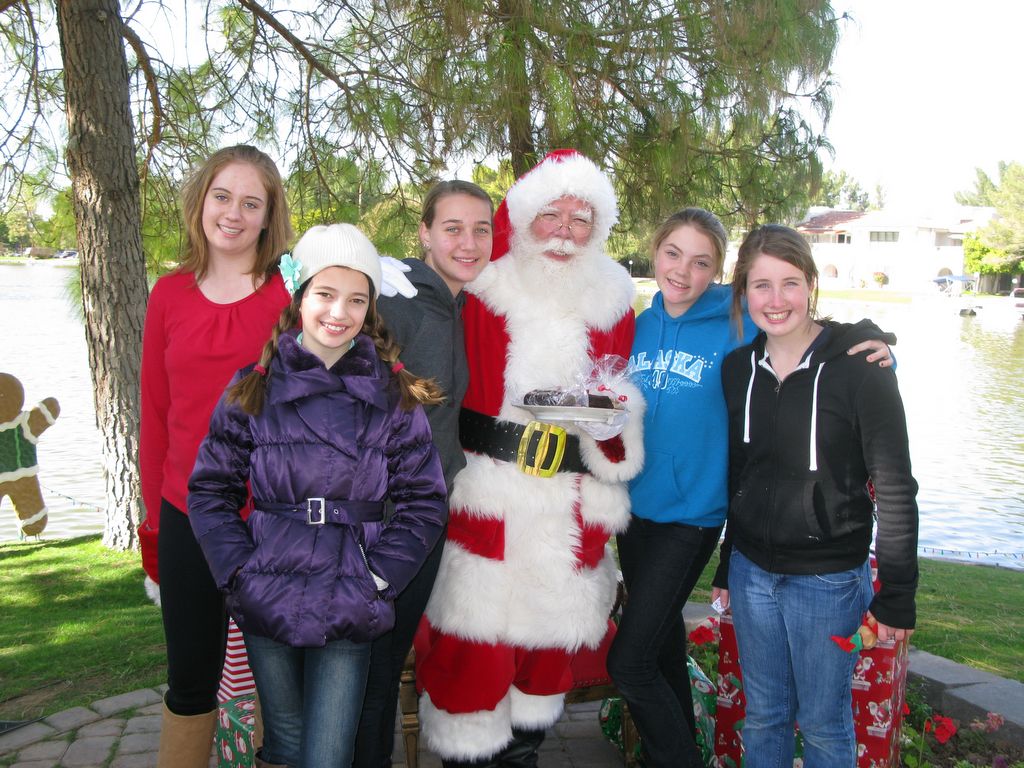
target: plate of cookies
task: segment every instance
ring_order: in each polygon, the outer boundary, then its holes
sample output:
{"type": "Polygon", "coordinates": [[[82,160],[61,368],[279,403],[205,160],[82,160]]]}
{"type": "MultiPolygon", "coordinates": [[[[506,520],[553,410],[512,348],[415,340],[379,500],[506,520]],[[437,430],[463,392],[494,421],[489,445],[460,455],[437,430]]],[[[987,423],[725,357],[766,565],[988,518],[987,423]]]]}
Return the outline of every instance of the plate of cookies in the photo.
{"type": "Polygon", "coordinates": [[[581,396],[574,392],[566,392],[558,390],[534,390],[525,394],[522,407],[540,420],[550,422],[597,422],[610,423],[623,412],[610,397],[604,395],[585,393],[588,405],[580,405],[581,396]]]}

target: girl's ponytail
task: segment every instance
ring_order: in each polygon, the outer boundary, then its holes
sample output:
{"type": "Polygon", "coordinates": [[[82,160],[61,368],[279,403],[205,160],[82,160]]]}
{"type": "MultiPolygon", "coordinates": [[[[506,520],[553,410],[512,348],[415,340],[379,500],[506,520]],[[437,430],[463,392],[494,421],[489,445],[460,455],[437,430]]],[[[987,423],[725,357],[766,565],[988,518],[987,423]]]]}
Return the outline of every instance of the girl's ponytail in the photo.
{"type": "Polygon", "coordinates": [[[270,338],[264,346],[259,360],[253,371],[244,377],[227,391],[227,403],[237,403],[242,410],[249,415],[256,416],[260,414],[265,400],[267,377],[271,362],[277,353],[278,340],[281,334],[298,326],[300,318],[301,291],[296,293],[292,301],[282,312],[270,338]]]}
{"type": "Polygon", "coordinates": [[[379,356],[390,368],[400,390],[401,398],[401,407],[406,410],[412,409],[416,404],[435,405],[442,403],[445,399],[443,390],[433,380],[416,376],[406,369],[399,360],[400,348],[391,335],[377,311],[375,306],[371,304],[366,317],[363,330],[373,340],[379,356]]]}

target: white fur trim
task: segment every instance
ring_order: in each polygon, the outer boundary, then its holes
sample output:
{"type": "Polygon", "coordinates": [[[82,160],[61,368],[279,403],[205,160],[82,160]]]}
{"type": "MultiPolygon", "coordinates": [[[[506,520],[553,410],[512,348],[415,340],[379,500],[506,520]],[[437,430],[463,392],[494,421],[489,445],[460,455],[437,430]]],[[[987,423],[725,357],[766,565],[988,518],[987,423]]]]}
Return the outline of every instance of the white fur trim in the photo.
{"type": "Polygon", "coordinates": [[[147,596],[157,607],[161,607],[161,602],[159,585],[148,576],[146,576],[144,580],[144,588],[147,596]]]}
{"type": "Polygon", "coordinates": [[[38,465],[33,465],[32,467],[22,468],[8,472],[0,473],[0,482],[9,482],[21,479],[25,477],[37,476],[39,469],[38,465]]]}
{"type": "Polygon", "coordinates": [[[22,426],[26,424],[30,415],[29,411],[21,411],[15,418],[9,421],[0,423],[0,431],[4,431],[18,426],[22,426]]]}
{"type": "Polygon", "coordinates": [[[22,530],[46,518],[48,514],[48,509],[44,506],[40,511],[26,519],[19,520],[19,526],[22,530]]]}
{"type": "Polygon", "coordinates": [[[425,613],[433,626],[448,634],[485,643],[502,643],[529,648],[558,647],[575,650],[583,644],[594,648],[603,638],[617,583],[616,571],[609,547],[597,568],[578,568],[576,552],[581,542],[575,511],[577,501],[585,521],[605,527],[610,535],[628,525],[628,502],[624,495],[573,473],[558,473],[550,479],[525,475],[514,465],[467,453],[467,467],[458,474],[451,498],[452,515],[503,520],[505,544],[502,560],[474,555],[453,541],[446,544],[438,576],[425,613]]]}
{"type": "Polygon", "coordinates": [[[546,729],[558,721],[564,710],[564,694],[557,694],[544,696],[525,693],[514,687],[510,690],[511,706],[511,722],[513,727],[528,730],[546,729]]]}
{"type": "Polygon", "coordinates": [[[581,489],[581,502],[580,507],[581,515],[586,523],[598,526],[613,534],[623,533],[629,525],[631,504],[627,487],[621,483],[605,483],[589,475],[580,475],[581,489]]]}
{"type": "Polygon", "coordinates": [[[609,460],[594,439],[581,430],[579,432],[581,451],[584,463],[598,479],[607,482],[623,482],[631,479],[638,474],[644,465],[643,424],[646,404],[640,389],[631,383],[624,382],[617,387],[620,394],[624,394],[628,397],[629,417],[620,436],[625,452],[624,460],[616,463],[609,460]]]}
{"type": "Polygon", "coordinates": [[[420,698],[419,713],[424,741],[428,749],[446,759],[461,760],[474,760],[494,756],[512,741],[510,713],[510,696],[503,698],[493,710],[482,710],[470,713],[452,714],[433,705],[428,692],[424,692],[420,698]]]}
{"type": "Polygon", "coordinates": [[[618,222],[617,200],[610,178],[585,156],[577,153],[571,155],[547,158],[522,177],[511,187],[505,198],[513,231],[527,229],[542,207],[562,197],[573,196],[585,201],[594,208],[595,220],[591,242],[605,242],[612,227],[618,222]]]}
{"type": "MultiPolygon", "coordinates": [[[[570,271],[553,284],[536,263],[519,257],[515,244],[511,252],[504,258],[489,264],[467,288],[496,314],[505,316],[506,322],[517,321],[532,334],[521,341],[555,354],[565,352],[559,333],[564,325],[577,326],[572,335],[582,332],[586,337],[586,327],[604,331],[610,331],[632,306],[635,288],[627,270],[611,259],[599,248],[577,256],[587,262],[570,271]],[[541,335],[536,335],[535,327],[541,329],[541,335]]],[[[511,338],[517,331],[510,323],[507,328],[511,338]]]]}
{"type": "Polygon", "coordinates": [[[44,403],[40,402],[36,406],[40,411],[43,415],[48,424],[52,426],[55,423],[56,419],[44,403]]]}

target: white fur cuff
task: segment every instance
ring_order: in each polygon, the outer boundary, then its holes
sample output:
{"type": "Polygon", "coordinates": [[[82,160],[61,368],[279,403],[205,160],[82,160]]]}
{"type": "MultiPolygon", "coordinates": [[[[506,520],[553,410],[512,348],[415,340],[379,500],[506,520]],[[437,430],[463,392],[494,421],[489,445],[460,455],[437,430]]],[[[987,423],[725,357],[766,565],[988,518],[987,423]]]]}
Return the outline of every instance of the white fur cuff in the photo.
{"type": "Polygon", "coordinates": [[[483,710],[469,713],[453,714],[433,705],[428,693],[424,692],[420,700],[420,716],[425,744],[431,750],[445,759],[471,761],[496,755],[510,743],[512,738],[510,719],[510,700],[509,695],[502,699],[493,710],[483,710]]]}
{"type": "Polygon", "coordinates": [[[161,605],[160,592],[159,585],[148,576],[146,576],[144,580],[144,588],[148,598],[159,608],[161,605]]]}

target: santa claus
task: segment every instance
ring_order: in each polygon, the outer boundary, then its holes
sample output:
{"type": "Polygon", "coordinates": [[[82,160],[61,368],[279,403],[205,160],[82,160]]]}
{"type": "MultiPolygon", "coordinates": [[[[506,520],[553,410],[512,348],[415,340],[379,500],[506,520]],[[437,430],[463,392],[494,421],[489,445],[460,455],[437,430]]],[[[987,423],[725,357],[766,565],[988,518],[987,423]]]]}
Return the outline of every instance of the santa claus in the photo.
{"type": "Polygon", "coordinates": [[[616,401],[629,413],[624,425],[539,421],[521,403],[531,390],[569,390],[586,378],[605,355],[629,356],[634,326],[632,283],[626,271],[607,256],[604,246],[618,213],[611,181],[591,161],[574,151],[556,151],[514,184],[496,213],[492,262],[471,286],[463,315],[470,376],[459,429],[468,464],[455,478],[443,561],[417,640],[417,680],[422,692],[420,711],[425,744],[444,759],[445,766],[533,766],[545,730],[561,717],[565,692],[571,687],[570,660],[582,647],[597,648],[605,634],[618,573],[607,540],[628,526],[629,500],[625,484],[642,467],[642,401],[639,391],[622,379],[611,385],[616,401]]]}

